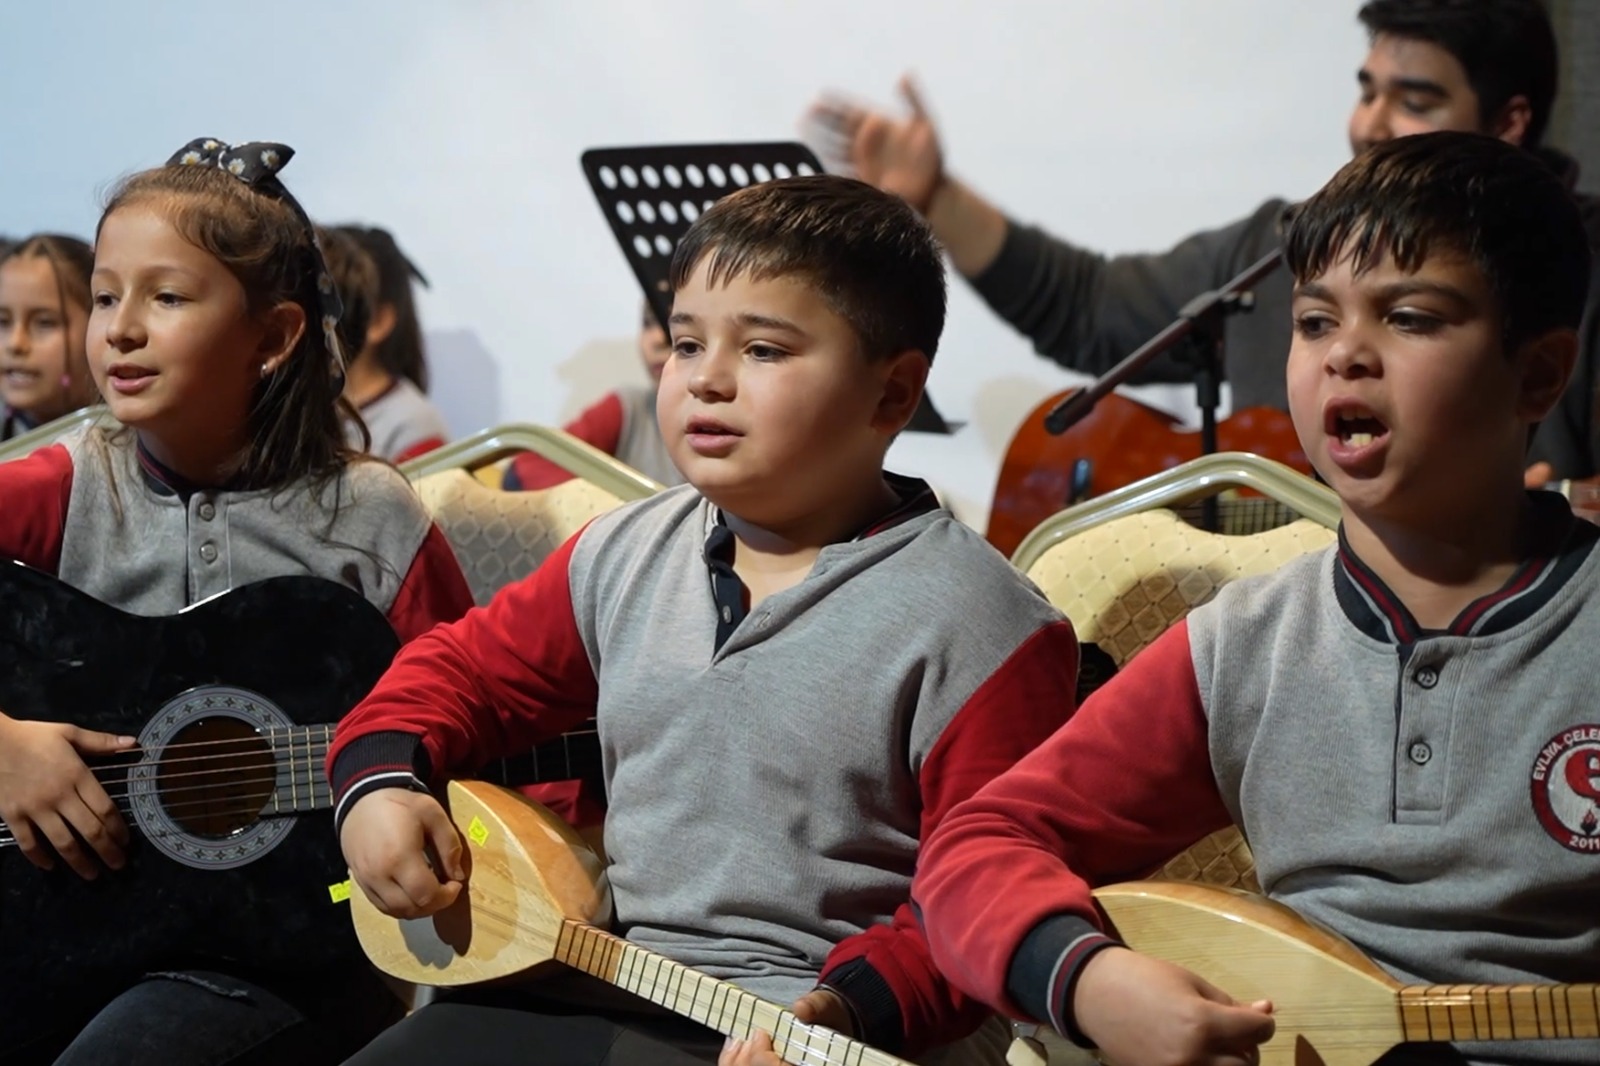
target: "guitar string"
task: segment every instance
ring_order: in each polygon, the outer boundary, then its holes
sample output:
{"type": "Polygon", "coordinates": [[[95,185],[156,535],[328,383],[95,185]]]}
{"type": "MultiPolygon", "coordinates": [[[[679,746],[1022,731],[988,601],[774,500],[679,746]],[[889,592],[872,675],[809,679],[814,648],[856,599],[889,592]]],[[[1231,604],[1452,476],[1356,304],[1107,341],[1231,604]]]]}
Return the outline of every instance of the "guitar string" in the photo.
{"type": "MultiPolygon", "coordinates": [[[[319,781],[324,779],[320,773],[320,765],[325,759],[331,743],[325,739],[313,739],[303,748],[278,749],[268,752],[256,751],[226,752],[175,759],[158,758],[118,764],[113,766],[100,765],[91,768],[103,785],[127,784],[132,771],[140,767],[152,767],[159,785],[180,778],[207,777],[236,774],[242,770],[272,769],[272,775],[249,777],[226,777],[226,783],[257,784],[276,780],[279,771],[285,769],[281,761],[285,756],[292,765],[286,769],[292,774],[295,768],[292,764],[304,759],[313,767],[319,781]],[[236,761],[248,758],[251,764],[247,767],[229,766],[173,773],[166,772],[167,767],[186,763],[236,761]],[[111,775],[103,780],[97,776],[101,773],[111,775]]],[[[539,747],[558,741],[597,735],[593,730],[564,734],[552,741],[542,742],[539,747]]],[[[163,795],[182,793],[190,785],[173,790],[159,787],[163,795]]],[[[576,765],[570,754],[565,756],[569,769],[576,765]]],[[[528,755],[517,755],[501,762],[524,758],[528,755]]],[[[130,793],[118,793],[112,798],[120,798],[130,793]]]]}
{"type": "MultiPolygon", "coordinates": [[[[230,774],[230,767],[168,775],[158,772],[152,780],[154,793],[160,798],[162,808],[168,812],[202,810],[222,817],[256,819],[304,812],[293,804],[287,812],[266,810],[272,794],[258,802],[252,797],[215,797],[224,786],[278,785],[280,767],[274,762],[272,774],[243,777],[230,774]],[[217,780],[173,788],[166,785],[172,778],[212,777],[217,780]],[[175,797],[194,793],[205,794],[202,798],[173,803],[175,797]]],[[[308,761],[317,771],[304,786],[313,811],[332,806],[330,786],[319,769],[327,748],[326,741],[316,741],[307,751],[308,761]],[[326,797],[317,796],[320,790],[326,797]]],[[[133,807],[117,802],[130,799],[134,793],[108,790],[107,794],[120,813],[132,815],[133,807]]],[[[547,780],[570,779],[579,775],[580,768],[568,756],[562,769],[563,777],[540,778],[547,780]]],[[[0,847],[16,846],[17,840],[6,828],[0,828],[0,847]]],[[[186,835],[181,831],[151,830],[143,835],[166,836],[186,835]]],[[[132,784],[126,774],[105,784],[132,784]]],[[[281,796],[285,788],[281,785],[271,791],[281,796]]],[[[300,788],[297,779],[290,787],[291,792],[300,788]]],[[[140,763],[119,768],[127,772],[140,763]]],[[[218,759],[226,756],[208,756],[204,759],[218,759]]]]}
{"type": "MultiPolygon", "coordinates": [[[[157,770],[148,780],[157,794],[165,800],[191,793],[213,793],[226,786],[238,787],[277,784],[282,772],[294,772],[294,767],[285,768],[279,763],[262,760],[247,768],[226,767],[169,774],[157,770]],[[172,787],[169,783],[175,779],[209,779],[202,782],[172,787]],[[241,775],[240,769],[272,771],[241,775]]],[[[326,747],[318,745],[305,752],[307,768],[311,771],[304,788],[327,788],[327,778],[321,772],[321,764],[325,759],[326,747]]],[[[563,761],[564,778],[550,778],[550,780],[568,779],[579,776],[582,760],[575,760],[568,756],[563,761]]],[[[125,772],[101,784],[109,785],[132,785],[131,774],[125,772]]],[[[134,792],[106,790],[108,797],[115,801],[129,798],[134,792]]],[[[288,788],[300,788],[297,776],[288,788]]],[[[164,807],[175,808],[184,804],[163,803],[164,807]]],[[[162,767],[164,763],[140,764],[162,767]]],[[[283,786],[273,790],[281,793],[283,786]]],[[[123,771],[134,769],[126,766],[123,771]]]]}
{"type": "MultiPolygon", "coordinates": [[[[250,745],[288,736],[293,730],[271,731],[251,737],[239,737],[208,741],[185,742],[165,745],[160,748],[158,757],[162,762],[183,760],[167,760],[161,757],[170,751],[200,747],[213,747],[221,745],[250,745]]],[[[149,749],[136,747],[96,761],[94,768],[115,768],[119,766],[131,766],[147,760],[149,749]],[[111,760],[134,755],[135,762],[116,763],[111,760]]],[[[538,746],[597,736],[597,729],[579,729],[562,733],[543,741],[538,742],[538,746]]],[[[335,739],[331,737],[313,737],[305,743],[328,744],[335,739]]],[[[307,736],[312,731],[321,727],[295,727],[306,731],[299,736],[307,736]]],[[[302,741],[297,737],[289,741],[290,748],[294,748],[302,741]]],[[[193,756],[185,758],[212,758],[217,756],[193,756]]],[[[275,755],[283,749],[273,747],[275,755]]]]}
{"type": "MultiPolygon", "coordinates": [[[[202,813],[224,818],[237,819],[243,823],[237,828],[242,829],[266,819],[329,809],[333,806],[330,796],[320,799],[312,797],[309,811],[303,807],[277,812],[266,811],[264,803],[227,806],[213,801],[192,801],[183,804],[169,805],[163,804],[163,808],[169,812],[182,810],[189,814],[202,813]]],[[[219,837],[199,830],[186,830],[181,828],[173,830],[140,826],[141,835],[152,838],[179,837],[211,837],[219,842],[226,841],[226,836],[219,837]]],[[[18,846],[17,839],[8,824],[0,833],[0,848],[18,846]]],[[[117,805],[117,811],[128,819],[135,813],[131,806],[117,805]]],[[[43,833],[35,833],[37,837],[44,839],[43,833]]]]}
{"type": "MultiPolygon", "coordinates": [[[[316,735],[324,729],[323,725],[311,725],[261,731],[252,730],[249,735],[202,741],[186,741],[166,744],[159,748],[162,752],[223,745],[258,743],[264,740],[270,742],[275,739],[291,738],[289,744],[300,743],[302,738],[311,737],[318,740],[323,739],[316,735]]],[[[138,746],[120,752],[116,752],[105,758],[110,759],[130,755],[141,754],[149,750],[138,746]]],[[[331,730],[337,723],[327,723],[326,728],[331,730]]],[[[332,740],[331,733],[327,739],[332,740]]]]}
{"type": "MultiPolygon", "coordinates": [[[[116,768],[116,775],[100,781],[103,786],[131,785],[133,770],[143,766],[152,767],[152,774],[144,779],[152,782],[163,797],[180,795],[187,792],[210,791],[224,785],[258,785],[277,782],[281,773],[295,774],[299,767],[292,765],[285,767],[278,759],[255,758],[246,766],[219,766],[214,768],[171,773],[165,771],[165,766],[175,763],[198,761],[214,762],[236,757],[232,755],[215,755],[184,760],[163,760],[134,764],[116,768]],[[195,778],[209,779],[201,783],[169,787],[169,782],[195,778]]],[[[303,758],[312,784],[325,785],[327,780],[321,769],[328,746],[319,742],[300,752],[290,754],[290,764],[299,763],[303,758]]],[[[573,759],[570,754],[562,757],[569,776],[576,776],[583,759],[573,759]]],[[[107,794],[114,799],[127,798],[132,792],[112,792],[108,787],[107,794]]],[[[299,787],[297,777],[291,787],[299,787]]]]}

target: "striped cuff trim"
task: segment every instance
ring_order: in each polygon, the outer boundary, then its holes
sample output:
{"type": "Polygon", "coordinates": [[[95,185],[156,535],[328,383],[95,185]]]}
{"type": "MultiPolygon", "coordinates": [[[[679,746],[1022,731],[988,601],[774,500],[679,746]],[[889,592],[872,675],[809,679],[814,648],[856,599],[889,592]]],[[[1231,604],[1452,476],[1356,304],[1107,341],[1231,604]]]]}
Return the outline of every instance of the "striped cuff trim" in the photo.
{"type": "Polygon", "coordinates": [[[1118,942],[1098,932],[1092,932],[1083,935],[1071,942],[1059,956],[1053,969],[1048,999],[1051,1025],[1061,1034],[1079,1047],[1090,1048],[1094,1046],[1077,1026],[1071,1010],[1072,994],[1083,967],[1090,958],[1105,948],[1119,946],[1118,942]]]}
{"type": "Polygon", "coordinates": [[[399,788],[428,794],[429,790],[424,782],[408,769],[375,773],[357,780],[349,786],[335,807],[334,817],[336,834],[341,831],[344,818],[358,800],[371,793],[386,788],[399,788]]]}

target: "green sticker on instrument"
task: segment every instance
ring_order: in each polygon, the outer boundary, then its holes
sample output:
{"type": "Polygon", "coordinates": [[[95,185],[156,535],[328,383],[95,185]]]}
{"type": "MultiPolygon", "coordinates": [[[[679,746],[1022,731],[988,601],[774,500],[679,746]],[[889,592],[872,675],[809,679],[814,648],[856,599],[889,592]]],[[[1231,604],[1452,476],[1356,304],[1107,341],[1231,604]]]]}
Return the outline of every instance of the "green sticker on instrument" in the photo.
{"type": "Polygon", "coordinates": [[[346,902],[350,897],[353,885],[351,879],[327,886],[332,903],[346,902]]]}
{"type": "Polygon", "coordinates": [[[468,826],[467,835],[472,842],[480,847],[484,845],[490,834],[488,827],[483,823],[479,817],[474,816],[468,826]]]}

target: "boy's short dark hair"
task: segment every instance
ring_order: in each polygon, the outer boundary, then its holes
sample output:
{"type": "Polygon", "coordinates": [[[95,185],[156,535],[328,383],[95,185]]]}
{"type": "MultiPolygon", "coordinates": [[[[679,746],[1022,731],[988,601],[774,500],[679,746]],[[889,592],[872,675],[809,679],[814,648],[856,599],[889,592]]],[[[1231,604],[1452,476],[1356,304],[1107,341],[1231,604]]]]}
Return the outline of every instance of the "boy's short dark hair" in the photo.
{"type": "Polygon", "coordinates": [[[328,270],[341,298],[343,310],[337,331],[348,358],[353,361],[366,346],[366,337],[379,297],[379,279],[377,266],[372,258],[356,240],[342,230],[318,226],[317,235],[328,270]]]}
{"type": "Polygon", "coordinates": [[[852,325],[867,359],[876,360],[913,348],[933,360],[946,316],[946,286],[941,250],[926,223],[901,199],[860,181],[834,175],[814,175],[766,182],[737,191],[718,201],[693,224],[676,249],[668,275],[674,292],[682,288],[703,258],[709,255],[708,280],[711,285],[745,274],[756,280],[794,275],[812,283],[832,310],[852,325]]]}
{"type": "Polygon", "coordinates": [[[1480,105],[1480,124],[1485,123],[1516,95],[1526,96],[1532,113],[1522,146],[1531,150],[1539,145],[1548,124],[1558,85],[1558,46],[1549,15],[1539,0],[1370,0],[1357,14],[1372,39],[1385,35],[1431,42],[1448,51],[1462,66],[1480,105]]]}
{"type": "Polygon", "coordinates": [[[1284,245],[1287,264],[1298,282],[1313,279],[1348,257],[1358,273],[1374,267],[1388,254],[1402,271],[1415,272],[1430,255],[1457,253],[1467,258],[1483,273],[1498,304],[1508,354],[1527,340],[1551,329],[1579,327],[1589,282],[1591,253],[1577,203],[1555,174],[1534,155],[1492,137],[1475,133],[1435,132],[1398,138],[1373,146],[1344,166],[1325,187],[1290,213],[1284,245]]]}

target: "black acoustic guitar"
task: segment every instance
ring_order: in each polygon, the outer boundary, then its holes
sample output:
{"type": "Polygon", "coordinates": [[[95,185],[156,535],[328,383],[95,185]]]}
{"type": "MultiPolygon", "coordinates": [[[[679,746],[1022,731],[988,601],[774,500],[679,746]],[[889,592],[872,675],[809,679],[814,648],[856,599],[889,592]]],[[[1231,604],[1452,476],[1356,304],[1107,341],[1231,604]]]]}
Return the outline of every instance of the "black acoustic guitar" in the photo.
{"type": "MultiPolygon", "coordinates": [[[[349,877],[333,831],[330,790],[322,767],[336,721],[369,692],[396,654],[399,641],[382,613],[357,593],[337,583],[307,576],[285,576],[240,587],[171,616],[141,617],[112,608],[39,571],[0,560],[0,709],[14,718],[70,722],[83,728],[138,737],[134,751],[90,763],[134,832],[127,867],[86,882],[61,864],[46,873],[28,862],[0,822],[0,1041],[66,1022],[154,969],[228,964],[252,973],[296,973],[361,957],[348,910],[349,877]]],[[[567,738],[531,757],[541,779],[592,775],[599,749],[567,738]],[[580,756],[592,764],[583,773],[573,767],[580,756]]]]}

